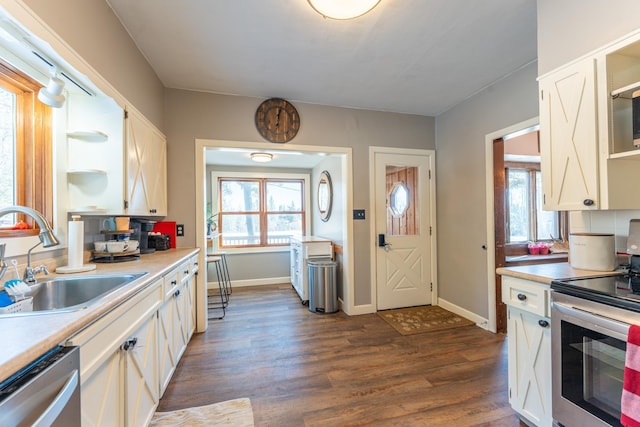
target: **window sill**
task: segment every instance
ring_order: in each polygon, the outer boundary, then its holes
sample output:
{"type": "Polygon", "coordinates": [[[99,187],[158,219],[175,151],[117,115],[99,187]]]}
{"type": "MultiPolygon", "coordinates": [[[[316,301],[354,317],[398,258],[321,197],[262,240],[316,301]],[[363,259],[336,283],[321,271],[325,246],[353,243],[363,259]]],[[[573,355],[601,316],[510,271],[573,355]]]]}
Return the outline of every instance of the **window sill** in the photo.
{"type": "Polygon", "coordinates": [[[553,263],[568,262],[568,253],[560,253],[552,254],[554,253],[546,255],[530,255],[508,256],[506,257],[505,264],[506,266],[527,265],[553,263]]]}

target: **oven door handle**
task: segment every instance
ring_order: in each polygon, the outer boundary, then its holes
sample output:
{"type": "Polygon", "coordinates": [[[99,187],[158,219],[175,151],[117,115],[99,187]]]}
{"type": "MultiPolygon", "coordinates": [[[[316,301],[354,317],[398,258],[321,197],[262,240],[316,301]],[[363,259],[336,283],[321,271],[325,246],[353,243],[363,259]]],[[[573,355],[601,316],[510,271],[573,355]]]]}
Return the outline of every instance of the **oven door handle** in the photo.
{"type": "MultiPolygon", "coordinates": [[[[552,309],[557,311],[561,314],[559,321],[564,316],[569,316],[580,322],[582,326],[613,337],[623,341],[627,341],[628,332],[630,325],[607,316],[584,309],[567,305],[557,302],[552,302],[552,309]],[[598,317],[598,322],[596,325],[593,317],[598,317]]],[[[552,323],[554,318],[552,313],[552,323]]]]}

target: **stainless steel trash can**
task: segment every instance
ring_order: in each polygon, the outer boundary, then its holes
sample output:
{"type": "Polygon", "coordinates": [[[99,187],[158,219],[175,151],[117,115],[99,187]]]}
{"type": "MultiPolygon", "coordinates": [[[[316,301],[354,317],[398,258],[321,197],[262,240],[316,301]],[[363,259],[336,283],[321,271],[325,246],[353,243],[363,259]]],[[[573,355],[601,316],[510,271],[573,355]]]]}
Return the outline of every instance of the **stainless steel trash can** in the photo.
{"type": "Polygon", "coordinates": [[[308,272],[309,296],[308,307],[309,311],[316,313],[333,313],[338,311],[337,290],[337,262],[327,260],[311,261],[308,261],[308,272]]]}

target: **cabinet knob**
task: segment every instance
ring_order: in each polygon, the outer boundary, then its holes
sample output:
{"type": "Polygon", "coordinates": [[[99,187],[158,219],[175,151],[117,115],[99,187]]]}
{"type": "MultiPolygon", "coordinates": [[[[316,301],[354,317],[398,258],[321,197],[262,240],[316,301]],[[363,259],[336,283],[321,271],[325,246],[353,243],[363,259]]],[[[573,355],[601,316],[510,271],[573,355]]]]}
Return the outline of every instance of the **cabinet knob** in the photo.
{"type": "Polygon", "coordinates": [[[137,338],[135,337],[128,339],[122,344],[121,349],[125,351],[127,351],[134,348],[137,343],[137,338]]]}
{"type": "Polygon", "coordinates": [[[180,295],[181,291],[179,289],[174,292],[174,296],[177,297],[180,295]]]}
{"type": "Polygon", "coordinates": [[[150,211],[148,211],[152,214],[154,214],[158,211],[155,209],[150,209],[150,211]]]}
{"type": "Polygon", "coordinates": [[[539,326],[543,327],[544,328],[548,327],[549,326],[549,322],[545,320],[539,320],[538,322],[539,326]]]}
{"type": "Polygon", "coordinates": [[[521,293],[517,295],[518,300],[523,301],[525,301],[527,298],[528,297],[524,294],[521,293]]]}
{"type": "Polygon", "coordinates": [[[591,199],[585,199],[583,202],[584,205],[586,206],[590,206],[594,205],[594,201],[591,199]]]}
{"type": "Polygon", "coordinates": [[[177,280],[172,280],[171,283],[172,285],[176,285],[177,284],[177,280]]]}

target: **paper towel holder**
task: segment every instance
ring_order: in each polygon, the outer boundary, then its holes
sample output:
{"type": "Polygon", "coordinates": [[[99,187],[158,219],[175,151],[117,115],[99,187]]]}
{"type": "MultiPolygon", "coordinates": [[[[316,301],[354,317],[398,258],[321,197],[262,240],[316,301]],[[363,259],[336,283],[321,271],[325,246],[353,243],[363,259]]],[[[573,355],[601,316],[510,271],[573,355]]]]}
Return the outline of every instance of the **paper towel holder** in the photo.
{"type": "MultiPolygon", "coordinates": [[[[62,266],[56,268],[56,273],[66,274],[77,273],[95,270],[97,265],[93,264],[70,265],[70,246],[79,244],[81,253],[84,253],[83,241],[84,243],[84,229],[83,227],[84,223],[80,219],[80,215],[72,215],[72,220],[68,222],[67,239],[68,265],[62,266]],[[80,241],[72,243],[71,240],[71,232],[72,226],[80,229],[76,230],[79,234],[80,241]],[[79,225],[74,225],[79,223],[79,225]]],[[[82,254],[80,259],[83,259],[82,254]]]]}

